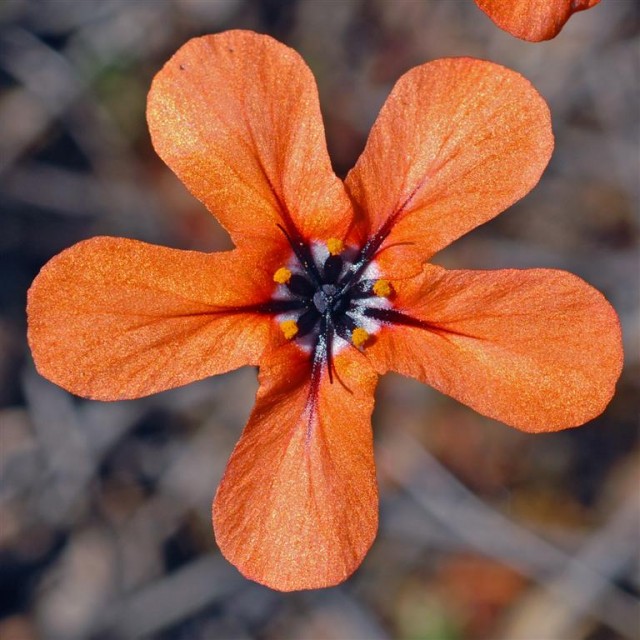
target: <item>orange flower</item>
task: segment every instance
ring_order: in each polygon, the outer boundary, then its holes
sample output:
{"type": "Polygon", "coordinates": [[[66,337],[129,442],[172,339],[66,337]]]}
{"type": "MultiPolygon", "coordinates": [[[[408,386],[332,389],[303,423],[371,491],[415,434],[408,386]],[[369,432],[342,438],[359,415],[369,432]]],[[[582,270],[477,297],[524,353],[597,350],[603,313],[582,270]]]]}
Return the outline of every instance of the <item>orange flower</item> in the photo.
{"type": "Polygon", "coordinates": [[[474,0],[479,8],[486,13],[497,26],[514,36],[527,41],[538,42],[554,38],[561,30],[573,13],[591,8],[598,4],[601,0],[474,0]]]}
{"type": "Polygon", "coordinates": [[[316,88],[309,69],[294,51],[266,36],[237,31],[191,40],[175,54],[152,82],[147,116],[155,150],[228,230],[238,248],[230,252],[209,254],[163,248],[127,239],[93,238],[64,251],[45,266],[29,291],[29,340],[40,373],[75,394],[103,400],[136,398],[249,364],[261,366],[256,406],[229,463],[213,505],[214,528],[221,552],[249,578],[283,591],[334,585],[351,575],[376,537],[378,502],[370,422],[377,376],[391,369],[419,379],[490,416],[531,433],[577,426],[599,414],[612,396],[622,363],[618,317],[600,293],[569,273],[549,270],[479,272],[447,270],[425,263],[434,253],[520,199],[536,184],[551,155],[553,142],[547,105],[525,78],[496,64],[465,58],[439,60],[413,69],[399,80],[377,119],[364,152],[344,184],[333,174],[326,149],[316,88]]]}

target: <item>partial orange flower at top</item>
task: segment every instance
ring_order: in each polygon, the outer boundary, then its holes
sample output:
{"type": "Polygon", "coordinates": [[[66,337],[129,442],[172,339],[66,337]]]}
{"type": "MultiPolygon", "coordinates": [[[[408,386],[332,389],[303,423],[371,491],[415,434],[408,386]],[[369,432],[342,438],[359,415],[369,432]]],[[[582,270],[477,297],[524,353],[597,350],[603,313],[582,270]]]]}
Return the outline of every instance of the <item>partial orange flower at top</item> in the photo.
{"type": "Polygon", "coordinates": [[[168,249],[132,240],[102,237],[79,243],[52,259],[41,271],[28,294],[29,340],[39,372],[77,395],[103,400],[136,398],[246,365],[260,366],[256,406],[228,464],[213,506],[213,525],[221,552],[247,577],[282,591],[334,586],[355,571],[375,538],[378,520],[378,500],[370,421],[377,376],[392,369],[431,385],[489,416],[527,432],[547,432],[583,424],[603,411],[611,397],[623,362],[618,317],[602,295],[576,276],[555,270],[450,271],[426,262],[438,251],[520,199],[537,183],[554,147],[549,112],[543,99],[523,76],[493,63],[466,58],[438,60],[412,69],[398,81],[377,119],[361,158],[343,183],[333,173],[326,148],[316,87],[311,72],[296,52],[268,37],[243,30],[189,40],[156,76],[149,95],[148,118],[153,144],[161,157],[230,232],[237,249],[213,254],[168,249]]]}
{"type": "Polygon", "coordinates": [[[527,41],[538,42],[554,38],[561,30],[573,13],[591,8],[598,4],[601,0],[475,0],[476,4],[489,16],[497,26],[514,36],[527,41]]]}

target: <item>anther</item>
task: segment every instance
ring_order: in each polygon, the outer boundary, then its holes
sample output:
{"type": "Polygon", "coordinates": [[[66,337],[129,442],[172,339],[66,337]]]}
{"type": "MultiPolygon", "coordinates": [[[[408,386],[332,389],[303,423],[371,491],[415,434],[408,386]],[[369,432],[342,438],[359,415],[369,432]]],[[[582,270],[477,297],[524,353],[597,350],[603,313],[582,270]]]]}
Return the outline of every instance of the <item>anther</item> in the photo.
{"type": "Polygon", "coordinates": [[[281,267],[274,273],[273,278],[274,282],[281,284],[287,284],[291,278],[292,274],[290,270],[285,267],[281,267]]]}
{"type": "Polygon", "coordinates": [[[280,323],[280,328],[284,336],[288,340],[293,339],[298,333],[298,326],[295,320],[287,320],[280,323]]]}
{"type": "Polygon", "coordinates": [[[351,336],[351,340],[354,345],[359,348],[361,347],[369,340],[370,336],[368,332],[364,329],[360,327],[356,327],[352,332],[351,336]]]}
{"type": "Polygon", "coordinates": [[[381,279],[375,282],[372,289],[374,294],[377,296],[387,298],[391,296],[393,292],[392,284],[387,280],[381,279]]]}
{"type": "Polygon", "coordinates": [[[327,247],[329,252],[332,256],[336,256],[342,253],[344,248],[344,244],[342,240],[337,238],[329,238],[327,242],[327,247]]]}

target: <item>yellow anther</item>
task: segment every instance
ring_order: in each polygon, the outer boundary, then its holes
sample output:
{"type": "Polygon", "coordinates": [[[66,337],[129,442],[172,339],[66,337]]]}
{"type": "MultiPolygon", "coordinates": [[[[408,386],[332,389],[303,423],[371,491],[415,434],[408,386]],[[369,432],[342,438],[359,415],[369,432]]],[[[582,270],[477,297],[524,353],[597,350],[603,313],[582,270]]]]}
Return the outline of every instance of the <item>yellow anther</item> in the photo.
{"type": "Polygon", "coordinates": [[[295,320],[287,320],[280,323],[280,328],[286,339],[289,340],[293,339],[298,333],[298,328],[297,324],[295,320]]]}
{"type": "Polygon", "coordinates": [[[392,295],[393,291],[392,285],[389,281],[384,279],[380,279],[375,282],[373,286],[373,291],[376,296],[388,298],[392,295]]]}
{"type": "Polygon", "coordinates": [[[344,244],[342,240],[337,238],[329,238],[327,242],[327,247],[331,255],[335,256],[341,254],[344,248],[344,244]]]}
{"type": "Polygon", "coordinates": [[[351,338],[353,343],[357,348],[361,347],[369,340],[370,336],[368,332],[364,329],[360,327],[356,327],[352,332],[351,338]]]}
{"type": "Polygon", "coordinates": [[[285,267],[280,267],[274,274],[273,279],[275,283],[282,284],[286,284],[290,281],[292,274],[290,270],[285,267]]]}

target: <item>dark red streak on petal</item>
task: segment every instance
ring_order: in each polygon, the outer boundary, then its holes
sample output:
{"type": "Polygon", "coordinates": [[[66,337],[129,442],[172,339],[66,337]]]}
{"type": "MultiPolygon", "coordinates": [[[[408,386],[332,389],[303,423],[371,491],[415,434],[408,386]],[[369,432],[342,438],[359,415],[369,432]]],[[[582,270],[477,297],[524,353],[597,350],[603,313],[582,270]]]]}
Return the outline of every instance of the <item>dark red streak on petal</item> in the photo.
{"type": "Polygon", "coordinates": [[[362,249],[359,257],[353,266],[353,274],[350,281],[356,281],[372,259],[376,256],[380,247],[391,231],[398,218],[409,206],[419,191],[426,183],[427,177],[424,177],[400,206],[389,216],[379,230],[372,235],[362,249]]]}
{"type": "Polygon", "coordinates": [[[320,286],[322,280],[307,244],[304,241],[292,221],[288,213],[283,213],[283,218],[287,219],[290,229],[288,230],[281,225],[277,225],[287,239],[294,253],[305,270],[314,280],[316,285],[320,286]]]}
{"type": "Polygon", "coordinates": [[[277,224],[278,228],[282,231],[289,242],[294,252],[300,261],[319,283],[320,279],[311,255],[304,241],[291,216],[289,209],[278,193],[265,167],[261,156],[258,150],[253,131],[250,122],[247,122],[247,129],[251,138],[251,142],[254,149],[254,155],[264,179],[267,184],[282,218],[285,226],[277,224]]]}
{"type": "MultiPolygon", "coordinates": [[[[313,417],[316,411],[318,402],[320,384],[324,363],[325,351],[329,348],[323,332],[321,332],[318,337],[313,353],[313,359],[311,371],[311,378],[309,390],[304,411],[307,415],[306,434],[306,443],[308,444],[311,439],[312,425],[313,417]]],[[[331,383],[332,381],[331,366],[329,366],[329,372],[331,383]]]]}
{"type": "Polygon", "coordinates": [[[294,299],[295,300],[270,300],[266,302],[239,306],[219,307],[213,308],[209,311],[205,311],[181,314],[171,317],[187,317],[204,316],[222,314],[240,314],[247,313],[270,314],[274,315],[303,309],[305,306],[302,302],[294,299]]]}
{"type": "Polygon", "coordinates": [[[450,329],[415,318],[394,309],[389,309],[367,308],[364,312],[365,315],[389,324],[396,324],[423,329],[431,332],[446,338],[447,334],[470,338],[477,340],[482,340],[482,338],[469,334],[450,329]]]}

